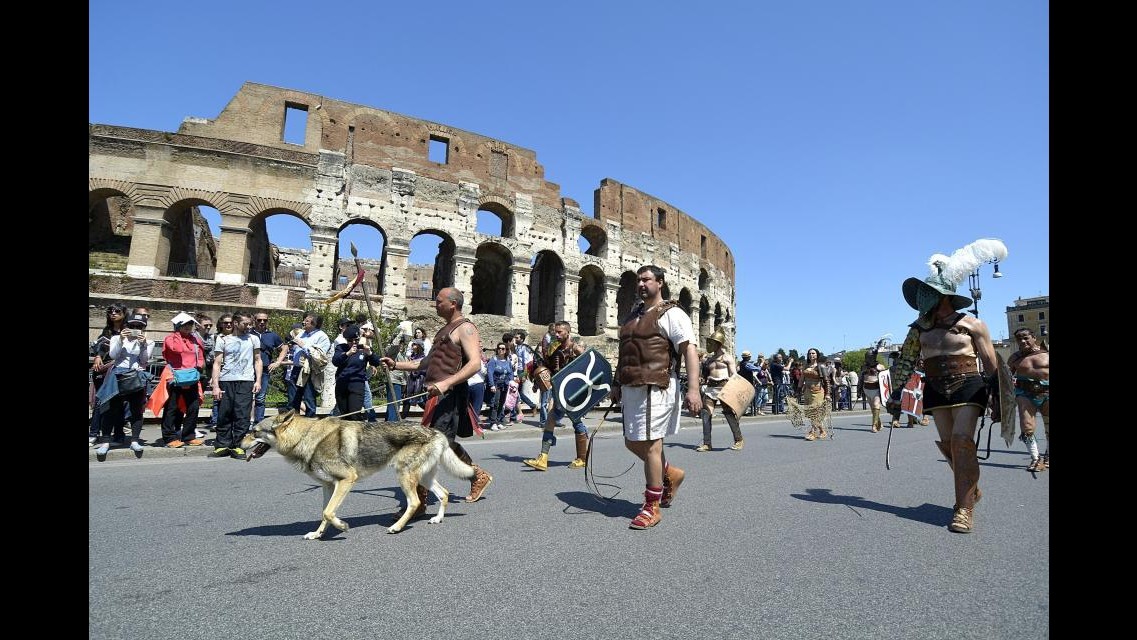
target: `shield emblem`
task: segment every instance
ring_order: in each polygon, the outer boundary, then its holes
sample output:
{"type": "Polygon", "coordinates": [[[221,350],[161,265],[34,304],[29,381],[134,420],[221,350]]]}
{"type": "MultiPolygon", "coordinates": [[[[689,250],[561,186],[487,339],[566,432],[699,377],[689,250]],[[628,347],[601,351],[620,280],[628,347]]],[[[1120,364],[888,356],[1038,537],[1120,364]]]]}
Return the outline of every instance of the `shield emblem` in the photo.
{"type": "Polygon", "coordinates": [[[612,372],[610,363],[595,349],[589,349],[567,364],[556,374],[552,377],[552,389],[554,402],[557,408],[564,412],[573,422],[577,421],[611,392],[612,372]]]}

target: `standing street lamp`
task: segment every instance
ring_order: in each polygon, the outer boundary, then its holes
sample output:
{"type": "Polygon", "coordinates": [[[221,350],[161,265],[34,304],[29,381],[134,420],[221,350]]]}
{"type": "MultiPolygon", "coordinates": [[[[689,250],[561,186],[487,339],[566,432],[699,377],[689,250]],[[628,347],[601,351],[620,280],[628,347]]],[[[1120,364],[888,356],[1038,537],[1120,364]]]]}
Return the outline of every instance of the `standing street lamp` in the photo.
{"type": "MultiPolygon", "coordinates": [[[[969,284],[971,296],[975,306],[969,311],[979,318],[978,302],[981,298],[982,292],[979,283],[979,271],[980,267],[976,267],[969,275],[969,284]]],[[[1004,275],[999,271],[999,259],[995,258],[987,262],[993,263],[994,269],[993,278],[1000,278],[1004,275]]]]}

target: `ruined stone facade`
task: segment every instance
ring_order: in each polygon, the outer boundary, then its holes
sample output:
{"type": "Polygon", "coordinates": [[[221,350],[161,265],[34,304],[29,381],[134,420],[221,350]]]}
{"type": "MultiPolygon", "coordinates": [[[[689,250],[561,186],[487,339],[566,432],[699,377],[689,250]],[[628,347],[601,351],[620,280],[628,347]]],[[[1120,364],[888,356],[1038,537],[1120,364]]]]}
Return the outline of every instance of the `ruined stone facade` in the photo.
{"type": "MultiPolygon", "coordinates": [[[[247,82],[216,119],[187,118],[176,133],[98,124],[89,124],[89,222],[93,242],[130,231],[124,277],[136,291],[173,277],[255,289],[257,308],[290,308],[300,297],[317,301],[338,288],[339,276],[354,276],[349,256],[338,255],[338,234],[350,223],[375,227],[383,237],[382,259],[369,274],[369,289],[382,296],[382,314],[391,318],[409,314],[408,283],[421,282],[422,273],[408,273],[411,240],[422,233],[439,238],[439,253],[431,270],[433,289],[454,285],[466,293],[466,313],[499,317],[503,326],[534,327],[565,318],[591,345],[611,347],[620,319],[634,302],[635,270],[646,263],[660,265],[667,273],[667,295],[680,301],[702,337],[724,322],[733,344],[734,259],[727,245],[694,218],[665,201],[606,177],[594,193],[595,217],[584,217],[576,201],[561,196],[559,186],[544,179],[544,170],[533,151],[448,126],[298,91],[247,82]],[[311,229],[311,248],[302,267],[296,251],[271,246],[264,221],[270,215],[289,215],[304,221],[311,229]],[[221,235],[216,245],[202,237],[193,210],[205,204],[221,213],[221,235]],[[477,212],[486,210],[502,220],[500,236],[476,231],[477,212]],[[302,117],[305,125],[302,145],[284,141],[285,118],[302,117]],[[301,270],[305,280],[288,279],[301,270]]],[[[92,275],[107,280],[123,276],[92,268],[92,275]]]]}

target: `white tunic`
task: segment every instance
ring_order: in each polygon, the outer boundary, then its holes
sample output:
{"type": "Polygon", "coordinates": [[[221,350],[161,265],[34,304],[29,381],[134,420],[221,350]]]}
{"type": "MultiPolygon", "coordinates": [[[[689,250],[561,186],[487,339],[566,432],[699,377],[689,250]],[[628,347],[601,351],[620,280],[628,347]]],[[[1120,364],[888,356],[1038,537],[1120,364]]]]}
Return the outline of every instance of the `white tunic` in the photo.
{"type": "MultiPolygon", "coordinates": [[[[665,390],[651,385],[621,386],[622,414],[625,438],[634,441],[654,440],[678,434],[681,405],[683,398],[676,373],[672,372],[669,386],[665,390]]],[[[692,342],[696,339],[689,316],[678,307],[673,307],[660,317],[657,324],[678,352],[679,360],[684,361],[684,352],[678,348],[685,343],[692,342]]]]}

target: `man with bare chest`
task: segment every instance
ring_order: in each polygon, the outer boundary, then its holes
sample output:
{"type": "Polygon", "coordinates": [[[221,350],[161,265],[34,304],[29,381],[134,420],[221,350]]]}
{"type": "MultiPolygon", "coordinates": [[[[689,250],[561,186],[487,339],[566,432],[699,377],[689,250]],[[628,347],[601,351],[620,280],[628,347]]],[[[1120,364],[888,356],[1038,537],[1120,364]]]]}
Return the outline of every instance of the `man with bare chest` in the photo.
{"type": "MultiPolygon", "coordinates": [[[[952,469],[955,489],[955,503],[949,530],[958,533],[970,533],[974,525],[974,506],[982,498],[978,485],[980,470],[976,456],[975,431],[980,418],[986,410],[988,395],[997,367],[995,353],[987,326],[980,320],[960,311],[973,304],[970,298],[956,294],[956,281],[944,274],[967,274],[981,262],[974,258],[965,264],[956,263],[958,254],[969,254],[972,247],[986,248],[982,243],[996,243],[1004,258],[1007,250],[998,240],[982,240],[958,251],[950,258],[937,254],[930,263],[937,274],[923,280],[911,277],[903,283],[905,301],[920,314],[913,323],[890,373],[892,381],[907,381],[922,357],[925,364],[924,410],[933,416],[939,437],[936,443],[952,469]]],[[[897,383],[887,404],[894,418],[898,418],[901,391],[897,383]]]]}
{"type": "Polygon", "coordinates": [[[1031,461],[1027,468],[1028,471],[1042,471],[1049,468],[1049,351],[1045,344],[1040,344],[1030,328],[1021,328],[1014,332],[1015,339],[1019,346],[1019,351],[1012,355],[1007,362],[1008,367],[1015,376],[1015,397],[1020,419],[1020,438],[1026,445],[1031,456],[1031,461]],[[1047,443],[1046,452],[1040,456],[1035,438],[1035,413],[1042,414],[1047,443]]]}
{"type": "Polygon", "coordinates": [[[739,418],[729,406],[719,400],[719,396],[727,382],[736,372],[735,359],[724,349],[725,333],[719,329],[706,339],[708,352],[702,363],[702,373],[705,383],[701,391],[703,398],[703,407],[701,413],[703,428],[703,443],[695,449],[698,453],[711,451],[711,427],[712,413],[716,404],[722,404],[722,411],[732,432],[734,443],[730,448],[737,451],[742,449],[744,444],[739,425],[739,418]]]}

